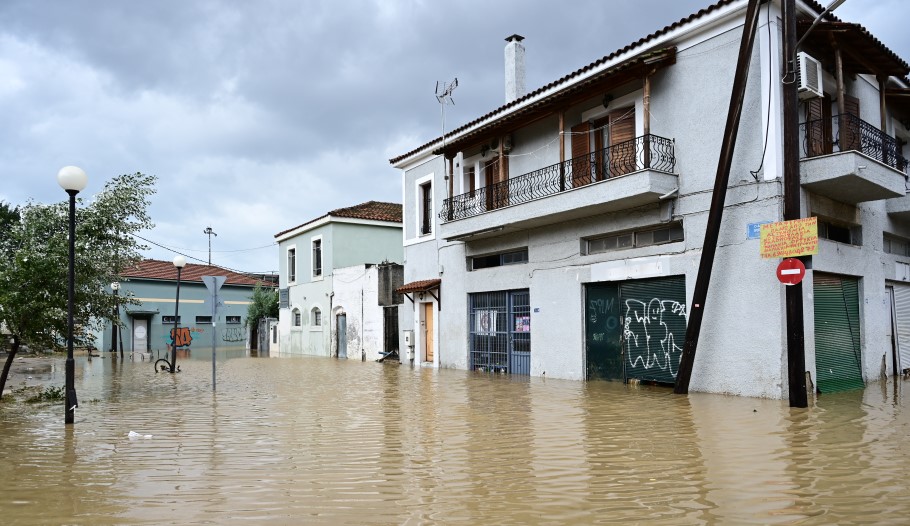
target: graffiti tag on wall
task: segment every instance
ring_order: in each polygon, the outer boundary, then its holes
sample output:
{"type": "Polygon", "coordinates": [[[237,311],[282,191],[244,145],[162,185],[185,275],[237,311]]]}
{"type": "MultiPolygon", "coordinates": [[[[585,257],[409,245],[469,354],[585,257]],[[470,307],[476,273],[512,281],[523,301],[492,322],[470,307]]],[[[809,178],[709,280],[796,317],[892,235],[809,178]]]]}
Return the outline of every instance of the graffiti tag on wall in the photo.
{"type": "Polygon", "coordinates": [[[222,340],[228,342],[240,342],[245,341],[245,334],[243,329],[239,327],[233,328],[227,328],[222,331],[222,340]]]}
{"type": "Polygon", "coordinates": [[[190,328],[186,327],[178,327],[178,328],[170,330],[170,340],[167,342],[178,347],[190,347],[192,340],[192,332],[190,328]]]}
{"type": "Polygon", "coordinates": [[[667,322],[679,320],[683,323],[673,325],[685,327],[685,305],[675,301],[655,298],[646,303],[636,300],[626,300],[626,313],[623,327],[629,362],[632,368],[639,366],[647,370],[655,367],[668,372],[675,378],[682,354],[682,347],[675,342],[679,336],[679,344],[683,344],[684,334],[675,335],[669,330],[667,322]]]}

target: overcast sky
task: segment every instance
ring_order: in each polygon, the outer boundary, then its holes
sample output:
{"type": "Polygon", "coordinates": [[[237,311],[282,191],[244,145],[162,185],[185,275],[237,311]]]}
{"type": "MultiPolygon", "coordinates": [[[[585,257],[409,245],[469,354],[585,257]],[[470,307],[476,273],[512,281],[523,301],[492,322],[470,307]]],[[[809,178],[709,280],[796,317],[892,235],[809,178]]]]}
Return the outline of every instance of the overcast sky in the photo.
{"type": "MultiPolygon", "coordinates": [[[[114,175],[139,171],[160,177],[151,212],[156,227],[142,236],[205,262],[207,256],[206,226],[214,228],[212,263],[239,270],[262,272],[279,268],[274,234],[339,208],[371,200],[401,202],[400,174],[387,161],[441,135],[440,107],[434,95],[436,81],[460,80],[446,118],[449,130],[503,104],[503,38],[518,32],[526,38],[527,89],[531,91],[712,3],[708,0],[577,0],[565,1],[483,0],[455,1],[331,0],[217,1],[213,0],[99,1],[1,0],[0,11],[0,200],[16,205],[31,199],[47,203],[67,198],[55,181],[58,168],[72,163],[85,169],[90,184],[81,196],[91,197],[114,175]]],[[[910,60],[910,32],[906,31],[907,0],[849,0],[836,12],[843,20],[861,23],[905,60],[910,60]]],[[[170,261],[176,253],[155,246],[146,256],[170,261]]]]}

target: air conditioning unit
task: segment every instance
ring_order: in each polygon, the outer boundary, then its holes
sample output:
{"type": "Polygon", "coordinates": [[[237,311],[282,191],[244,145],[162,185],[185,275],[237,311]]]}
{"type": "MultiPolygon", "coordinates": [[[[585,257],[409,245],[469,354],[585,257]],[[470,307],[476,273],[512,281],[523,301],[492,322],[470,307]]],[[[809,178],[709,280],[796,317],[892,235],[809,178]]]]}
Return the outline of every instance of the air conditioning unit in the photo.
{"type": "Polygon", "coordinates": [[[808,99],[823,96],[822,78],[822,68],[820,62],[806,53],[800,51],[797,55],[797,75],[798,95],[800,99],[808,99]]]}

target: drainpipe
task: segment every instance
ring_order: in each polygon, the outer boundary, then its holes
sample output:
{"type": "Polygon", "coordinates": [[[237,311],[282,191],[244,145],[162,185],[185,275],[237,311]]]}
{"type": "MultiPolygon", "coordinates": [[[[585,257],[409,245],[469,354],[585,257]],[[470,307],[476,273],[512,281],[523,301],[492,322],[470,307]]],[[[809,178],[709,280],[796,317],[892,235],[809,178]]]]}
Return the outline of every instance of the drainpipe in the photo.
{"type": "MultiPolygon", "coordinates": [[[[333,349],[330,352],[330,356],[337,358],[337,347],[335,347],[333,339],[331,338],[332,330],[332,320],[334,317],[333,307],[333,303],[334,291],[329,294],[330,304],[328,314],[330,332],[329,330],[330,338],[330,349],[333,349]]],[[[337,324],[336,329],[337,331],[337,324]]]]}

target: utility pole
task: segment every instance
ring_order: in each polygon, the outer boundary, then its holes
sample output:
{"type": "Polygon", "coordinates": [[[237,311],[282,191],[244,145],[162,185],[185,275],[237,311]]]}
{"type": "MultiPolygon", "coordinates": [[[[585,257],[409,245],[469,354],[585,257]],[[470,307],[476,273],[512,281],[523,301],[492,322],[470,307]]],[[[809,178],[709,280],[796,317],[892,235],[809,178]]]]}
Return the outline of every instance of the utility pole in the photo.
{"type": "Polygon", "coordinates": [[[211,238],[213,234],[216,238],[218,234],[214,232],[210,225],[204,230],[204,234],[208,234],[208,265],[211,266],[211,238]]]}

